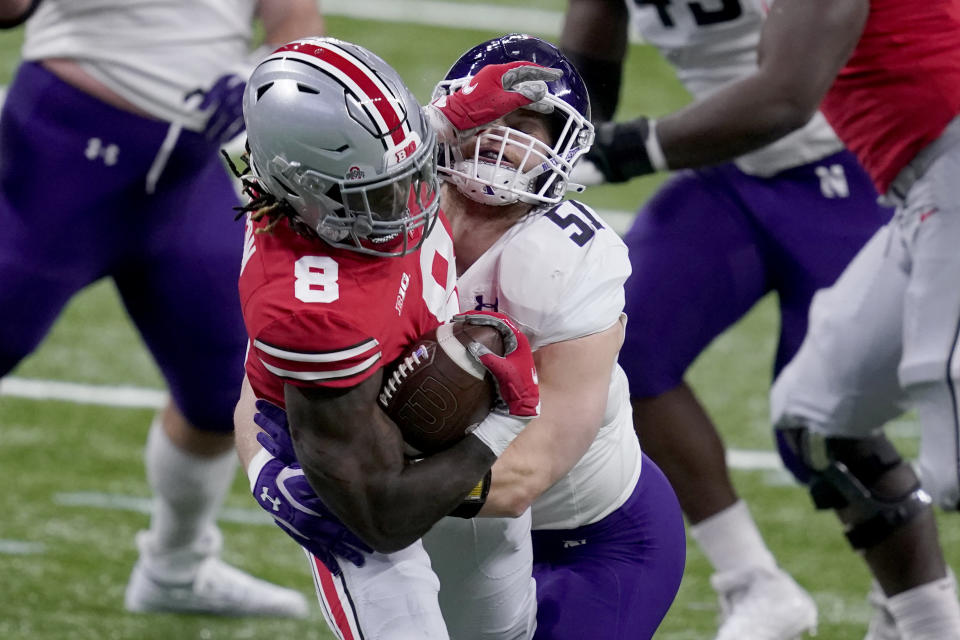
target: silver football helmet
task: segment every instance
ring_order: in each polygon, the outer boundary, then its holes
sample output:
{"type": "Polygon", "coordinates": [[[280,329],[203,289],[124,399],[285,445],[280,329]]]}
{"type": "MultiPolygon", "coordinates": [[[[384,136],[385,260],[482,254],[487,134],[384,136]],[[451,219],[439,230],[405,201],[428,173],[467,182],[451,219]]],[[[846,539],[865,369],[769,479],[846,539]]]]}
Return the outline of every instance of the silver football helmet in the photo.
{"type": "Polygon", "coordinates": [[[399,256],[418,249],[438,217],[435,135],[423,117],[419,104],[396,72],[386,62],[364,48],[332,38],[307,38],[284,45],[260,62],[247,82],[243,105],[252,171],[258,183],[278,200],[287,201],[302,222],[332,246],[380,256],[399,256]]]}

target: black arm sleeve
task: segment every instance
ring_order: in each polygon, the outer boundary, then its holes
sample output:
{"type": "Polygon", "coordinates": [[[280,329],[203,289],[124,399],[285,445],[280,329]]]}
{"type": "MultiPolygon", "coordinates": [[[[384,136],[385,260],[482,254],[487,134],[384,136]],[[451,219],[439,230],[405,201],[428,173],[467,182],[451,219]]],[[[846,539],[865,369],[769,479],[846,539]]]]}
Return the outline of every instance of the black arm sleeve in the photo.
{"type": "Polygon", "coordinates": [[[569,50],[563,50],[564,54],[576,68],[586,84],[590,98],[592,114],[591,119],[595,122],[601,122],[611,120],[618,104],[622,79],[622,61],[603,60],[569,50]]]}

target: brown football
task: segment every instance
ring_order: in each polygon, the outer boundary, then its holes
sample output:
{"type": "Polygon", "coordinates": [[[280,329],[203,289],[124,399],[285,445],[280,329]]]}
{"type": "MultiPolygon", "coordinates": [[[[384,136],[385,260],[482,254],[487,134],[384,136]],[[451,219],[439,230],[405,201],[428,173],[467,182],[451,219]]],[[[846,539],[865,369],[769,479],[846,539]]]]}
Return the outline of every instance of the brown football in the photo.
{"type": "Polygon", "coordinates": [[[466,429],[480,422],[489,412],[495,399],[495,388],[491,375],[468,354],[467,345],[472,341],[480,342],[496,354],[502,355],[504,347],[500,334],[492,327],[448,322],[422,336],[387,370],[379,398],[380,405],[399,428],[406,443],[421,453],[430,454],[450,447],[466,435],[466,429]]]}

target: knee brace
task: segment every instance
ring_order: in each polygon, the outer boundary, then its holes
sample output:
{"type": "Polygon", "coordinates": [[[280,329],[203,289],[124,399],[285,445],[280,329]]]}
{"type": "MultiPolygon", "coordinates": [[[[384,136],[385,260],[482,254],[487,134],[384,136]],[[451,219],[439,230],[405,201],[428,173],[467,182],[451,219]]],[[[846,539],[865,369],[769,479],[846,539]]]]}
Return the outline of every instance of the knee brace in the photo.
{"type": "Polygon", "coordinates": [[[796,463],[803,465],[803,474],[794,473],[807,485],[817,509],[838,509],[841,520],[846,526],[845,534],[853,549],[862,549],[874,546],[930,508],[931,498],[921,487],[918,477],[896,450],[892,443],[882,434],[861,438],[825,437],[795,423],[778,425],[781,445],[788,449],[796,463]]]}

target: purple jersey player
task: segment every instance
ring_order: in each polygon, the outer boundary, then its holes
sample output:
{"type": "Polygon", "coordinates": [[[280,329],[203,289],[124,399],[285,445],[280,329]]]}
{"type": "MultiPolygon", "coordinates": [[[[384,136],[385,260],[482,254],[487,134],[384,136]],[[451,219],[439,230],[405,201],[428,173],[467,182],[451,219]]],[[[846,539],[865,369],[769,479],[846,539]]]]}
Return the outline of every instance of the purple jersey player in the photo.
{"type": "MultiPolygon", "coordinates": [[[[626,311],[630,319],[619,361],[629,377],[636,429],[647,452],[661,465],[676,490],[692,532],[716,571],[711,581],[720,598],[724,616],[717,639],[776,639],[793,637],[817,623],[813,600],[778,566],[729,480],[721,438],[684,378],[687,369],[709,344],[768,293],[777,292],[782,323],[773,375],[794,356],[806,332],[808,307],[816,290],[831,285],[864,243],[889,219],[892,211],[877,204],[877,192],[856,159],[842,145],[819,113],[806,126],[786,138],[727,164],[677,172],[640,211],[625,237],[634,271],[626,286],[626,311]]],[[[611,118],[617,102],[629,18],[644,40],[659,48],[694,97],[710,94],[732,79],[748,75],[756,69],[756,50],[765,10],[762,2],[725,1],[719,6],[696,3],[625,3],[621,0],[571,0],[562,42],[590,86],[600,119],[611,118]]],[[[578,175],[575,179],[616,182],[666,168],[662,150],[647,131],[656,124],[645,119],[636,127],[599,126],[593,154],[594,176],[578,175]],[[641,150],[627,154],[610,153],[612,148],[641,150]]],[[[671,162],[683,150],[671,149],[671,162]]]]}
{"type": "Polygon", "coordinates": [[[0,329],[0,376],[7,374],[40,343],[69,298],[103,276],[113,278],[127,309],[168,383],[172,398],[151,429],[146,450],[147,474],[156,496],[150,529],[137,536],[140,557],[126,590],[128,610],[303,616],[308,611],[302,594],[245,575],[219,560],[220,536],[213,516],[232,484],[236,460],[232,438],[232,414],[242,378],[245,335],[235,291],[242,251],[242,228],[232,222],[232,207],[239,203],[218,154],[219,146],[242,128],[240,98],[255,11],[262,20],[268,41],[285,41],[296,34],[322,31],[323,23],[312,0],[291,2],[206,0],[124,2],[120,0],[47,0],[0,4],[6,27],[17,24],[16,6],[29,5],[22,62],[8,93],[0,122],[0,227],[0,306],[7,311],[0,329]]]}

